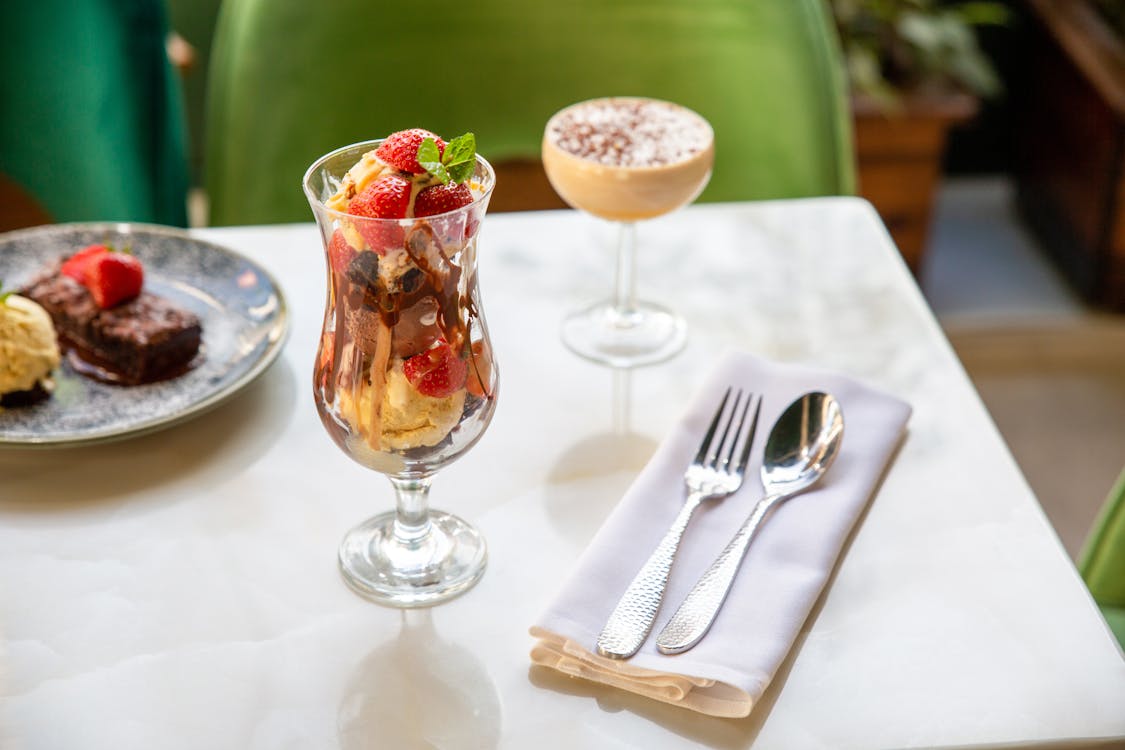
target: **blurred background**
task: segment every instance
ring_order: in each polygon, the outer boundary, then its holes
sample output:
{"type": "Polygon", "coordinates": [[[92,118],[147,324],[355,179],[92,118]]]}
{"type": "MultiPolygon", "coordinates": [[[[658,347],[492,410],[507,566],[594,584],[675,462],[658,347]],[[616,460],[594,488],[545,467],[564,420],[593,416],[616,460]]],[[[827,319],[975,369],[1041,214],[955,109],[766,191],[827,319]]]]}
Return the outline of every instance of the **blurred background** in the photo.
{"type": "MultiPolygon", "coordinates": [[[[875,205],[1068,551],[1075,556],[1125,461],[1125,0],[1010,0],[962,2],[935,0],[821,0],[832,35],[832,64],[844,83],[857,192],[875,205]]],[[[314,60],[286,50],[306,28],[301,3],[251,0],[42,0],[34,4],[5,3],[0,20],[0,232],[55,221],[132,220],[184,226],[312,220],[303,214],[242,211],[227,187],[255,166],[231,138],[239,105],[247,102],[232,73],[251,57],[259,70],[277,70],[277,86],[329,86],[344,60],[329,46],[314,60]],[[269,53],[259,50],[265,25],[280,35],[269,53]],[[88,128],[79,114],[97,113],[88,128]]],[[[533,155],[507,162],[493,205],[497,210],[560,207],[533,155]]],[[[627,0],[599,5],[641,32],[656,22],[656,5],[627,0]]],[[[247,105],[259,118],[254,139],[269,143],[295,124],[269,121],[272,92],[256,88],[259,99],[247,105]]],[[[459,28],[433,11],[431,20],[404,27],[405,44],[440,44],[428,24],[459,28]]],[[[305,108],[299,127],[327,129],[338,102],[305,108]]],[[[359,7],[377,11],[391,3],[335,1],[345,26],[359,7]]],[[[731,71],[729,91],[753,90],[754,71],[731,71]]],[[[515,3],[501,17],[511,36],[524,33],[515,3]]],[[[290,178],[294,202],[304,212],[297,173],[290,178]]],[[[581,32],[582,9],[570,8],[566,20],[581,32]]],[[[371,28],[370,45],[390,45],[393,39],[371,28]]],[[[644,92],[619,91],[622,82],[607,78],[605,94],[644,92]]],[[[315,154],[292,153],[294,163],[307,164],[315,154]]],[[[337,13],[325,2],[314,9],[320,17],[337,13]]],[[[703,200],[725,199],[714,184],[703,200]]],[[[370,125],[366,138],[384,134],[383,126],[370,125]]],[[[408,84],[426,92],[432,80],[408,84]]],[[[725,157],[717,126],[718,161],[725,157]]],[[[523,61],[507,60],[514,73],[523,61]]]]}

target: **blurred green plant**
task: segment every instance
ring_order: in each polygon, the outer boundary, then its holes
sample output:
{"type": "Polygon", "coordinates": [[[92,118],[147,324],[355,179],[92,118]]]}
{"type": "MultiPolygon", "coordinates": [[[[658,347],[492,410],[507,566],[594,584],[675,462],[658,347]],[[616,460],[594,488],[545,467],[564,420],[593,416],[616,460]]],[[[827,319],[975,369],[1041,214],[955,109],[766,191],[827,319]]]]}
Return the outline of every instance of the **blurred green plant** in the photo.
{"type": "Polygon", "coordinates": [[[981,25],[1006,25],[1010,13],[1002,3],[977,0],[962,2],[934,2],[930,0],[830,0],[844,52],[850,84],[854,92],[865,94],[889,110],[897,109],[905,92],[936,93],[952,90],[966,91],[984,97],[994,96],[1001,91],[1001,83],[994,66],[978,44],[975,30],[981,25]]]}

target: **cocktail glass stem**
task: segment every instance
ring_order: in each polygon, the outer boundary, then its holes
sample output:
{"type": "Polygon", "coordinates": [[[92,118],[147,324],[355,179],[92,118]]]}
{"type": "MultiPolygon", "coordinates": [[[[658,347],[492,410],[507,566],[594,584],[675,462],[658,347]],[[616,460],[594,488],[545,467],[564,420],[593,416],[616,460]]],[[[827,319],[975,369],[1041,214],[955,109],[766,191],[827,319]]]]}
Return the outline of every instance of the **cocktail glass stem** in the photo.
{"type": "Polygon", "coordinates": [[[686,325],[681,317],[666,307],[636,299],[636,226],[634,222],[617,222],[615,282],[612,298],[572,314],[564,319],[562,329],[563,342],[573,351],[588,360],[618,368],[627,368],[661,362],[677,354],[686,344],[686,325]]]}
{"type": "Polygon", "coordinates": [[[630,317],[636,314],[636,292],[635,275],[636,253],[636,225],[632,222],[618,222],[618,229],[614,308],[619,318],[619,324],[628,326],[630,317]]]}

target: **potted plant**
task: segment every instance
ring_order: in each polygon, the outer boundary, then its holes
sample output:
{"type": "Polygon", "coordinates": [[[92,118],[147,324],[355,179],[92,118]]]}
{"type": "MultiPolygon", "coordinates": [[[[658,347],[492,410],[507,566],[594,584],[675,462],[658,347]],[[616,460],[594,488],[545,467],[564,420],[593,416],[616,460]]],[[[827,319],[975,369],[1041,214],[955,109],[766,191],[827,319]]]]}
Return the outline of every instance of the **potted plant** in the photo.
{"type": "Polygon", "coordinates": [[[832,0],[831,4],[840,35],[852,94],[859,190],[878,210],[910,268],[919,273],[949,128],[976,115],[980,97],[995,95],[1001,88],[994,67],[978,46],[975,31],[977,25],[1005,23],[1007,8],[995,2],[936,3],[932,0],[832,0]]]}
{"type": "Polygon", "coordinates": [[[1013,92],[1017,115],[1015,178],[1019,211],[1059,267],[1087,301],[1110,310],[1125,311],[1125,3],[1120,0],[1028,0],[1032,20],[1024,63],[1024,86],[1013,92]]]}

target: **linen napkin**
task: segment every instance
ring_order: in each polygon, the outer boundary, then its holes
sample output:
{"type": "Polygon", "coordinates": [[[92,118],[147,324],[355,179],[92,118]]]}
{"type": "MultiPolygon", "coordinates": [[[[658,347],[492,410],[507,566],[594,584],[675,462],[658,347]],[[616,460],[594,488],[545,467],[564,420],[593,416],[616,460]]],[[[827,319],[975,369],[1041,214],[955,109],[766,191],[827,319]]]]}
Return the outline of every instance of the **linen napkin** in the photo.
{"type": "Polygon", "coordinates": [[[529,631],[537,640],[530,654],[533,663],[713,716],[740,717],[748,715],[786,656],[832,572],[846,539],[874,492],[903,435],[912,408],[902,400],[835,373],[794,365],[773,363],[741,352],[727,352],[578,560],[571,575],[529,631]],[[721,551],[764,493],[759,477],[763,448],[774,421],[794,399],[815,389],[835,395],[844,418],[844,438],[837,459],[818,485],[776,507],[752,542],[724,606],[706,637],[692,649],[679,655],[661,655],[654,646],[655,637],[706,568],[721,551]],[[686,498],[682,474],[693,457],[728,385],[763,397],[752,456],[742,488],[724,500],[708,501],[696,511],[681,542],[662,606],[646,644],[629,660],[612,660],[596,655],[596,639],[619,598],[672,523],[686,498]]]}

